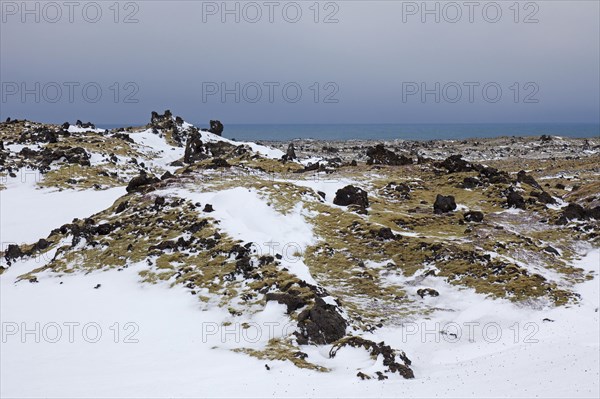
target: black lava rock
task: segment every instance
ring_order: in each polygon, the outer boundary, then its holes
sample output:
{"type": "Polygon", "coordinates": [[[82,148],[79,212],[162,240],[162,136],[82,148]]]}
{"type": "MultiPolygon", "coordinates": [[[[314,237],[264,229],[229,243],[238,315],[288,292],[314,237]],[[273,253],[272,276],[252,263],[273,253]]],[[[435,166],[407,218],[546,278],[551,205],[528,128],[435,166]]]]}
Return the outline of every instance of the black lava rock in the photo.
{"type": "Polygon", "coordinates": [[[457,207],[454,196],[446,196],[438,194],[436,198],[435,202],[433,206],[434,210],[434,213],[438,214],[445,213],[455,210],[457,207]]]}
{"type": "Polygon", "coordinates": [[[368,208],[369,204],[367,192],[359,188],[352,185],[349,185],[341,189],[337,190],[336,195],[333,201],[334,204],[342,206],[356,205],[363,210],[368,208]]]}

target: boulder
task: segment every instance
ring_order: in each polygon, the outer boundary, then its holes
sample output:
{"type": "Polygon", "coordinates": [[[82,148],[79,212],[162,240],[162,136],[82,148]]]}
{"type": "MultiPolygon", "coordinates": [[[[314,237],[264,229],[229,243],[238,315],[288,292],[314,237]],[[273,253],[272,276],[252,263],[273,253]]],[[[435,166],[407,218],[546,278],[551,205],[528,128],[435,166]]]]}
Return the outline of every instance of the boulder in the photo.
{"type": "Polygon", "coordinates": [[[290,143],[288,146],[286,153],[282,156],[282,160],[285,161],[291,161],[297,159],[296,152],[295,154],[295,149],[293,143],[290,143]]]}
{"type": "Polygon", "coordinates": [[[359,188],[352,185],[348,185],[341,189],[337,190],[333,203],[337,205],[343,206],[356,205],[363,210],[368,208],[369,204],[367,192],[359,188]]]}
{"type": "Polygon", "coordinates": [[[434,203],[433,207],[434,213],[438,214],[445,213],[455,210],[457,207],[454,196],[446,196],[438,194],[434,203]]]}
{"type": "Polygon", "coordinates": [[[208,131],[219,136],[221,136],[224,129],[224,127],[222,123],[218,120],[210,120],[210,127],[208,131]]]}
{"type": "Polygon", "coordinates": [[[522,170],[518,172],[517,177],[517,181],[522,183],[527,184],[535,188],[542,190],[541,186],[540,186],[534,178],[526,173],[526,172],[522,170]]]}
{"type": "Polygon", "coordinates": [[[12,259],[13,260],[22,257],[24,254],[19,246],[20,245],[13,244],[9,244],[7,248],[4,253],[4,258],[5,256],[6,261],[10,263],[12,259]]]}
{"type": "Polygon", "coordinates": [[[461,187],[465,189],[472,189],[482,185],[481,181],[478,179],[474,177],[467,177],[463,179],[461,186],[461,187]]]}
{"type": "Polygon", "coordinates": [[[199,160],[206,159],[208,156],[205,149],[203,143],[200,138],[200,134],[198,130],[193,128],[187,138],[184,155],[184,163],[192,164],[199,160]]]}
{"type": "Polygon", "coordinates": [[[314,305],[312,307],[301,312],[298,317],[298,326],[300,331],[296,333],[298,343],[302,345],[310,343],[320,345],[330,344],[344,337],[346,332],[347,322],[338,311],[336,306],[326,303],[321,297],[316,297],[314,305]]]}
{"type": "Polygon", "coordinates": [[[384,227],[379,229],[376,233],[377,238],[381,239],[382,240],[392,240],[396,239],[396,236],[390,228],[384,227]]]}
{"type": "Polygon", "coordinates": [[[146,172],[142,171],[139,175],[135,177],[129,182],[126,188],[126,192],[131,193],[136,191],[140,191],[143,187],[151,185],[156,183],[160,181],[159,179],[152,175],[148,175],[146,172]]]}
{"type": "Polygon", "coordinates": [[[593,208],[587,209],[580,205],[575,203],[569,203],[562,211],[561,215],[558,221],[558,224],[565,224],[572,220],[586,220],[591,219],[600,220],[600,206],[593,208]]]}
{"type": "Polygon", "coordinates": [[[512,190],[508,193],[507,198],[507,204],[509,208],[527,209],[526,208],[526,206],[524,198],[519,194],[512,190]]]}
{"type": "Polygon", "coordinates": [[[447,169],[448,173],[467,172],[474,170],[475,168],[474,164],[462,159],[462,155],[456,154],[457,155],[452,155],[445,159],[444,161],[435,163],[434,166],[447,169]]]}
{"type": "Polygon", "coordinates": [[[556,201],[551,195],[544,191],[540,191],[542,192],[533,192],[532,191],[531,196],[537,198],[537,199],[540,203],[547,204],[556,204],[556,201]]]}

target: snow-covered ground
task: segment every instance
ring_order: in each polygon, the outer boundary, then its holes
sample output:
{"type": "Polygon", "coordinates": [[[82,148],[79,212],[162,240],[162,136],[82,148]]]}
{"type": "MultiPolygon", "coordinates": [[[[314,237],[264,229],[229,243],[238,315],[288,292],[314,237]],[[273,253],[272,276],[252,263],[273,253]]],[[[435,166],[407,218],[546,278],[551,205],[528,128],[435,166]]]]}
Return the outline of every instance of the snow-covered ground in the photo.
{"type": "MultiPolygon", "coordinates": [[[[489,299],[470,290],[459,289],[431,276],[426,284],[442,293],[438,298],[427,297],[428,304],[440,309],[428,319],[417,319],[401,327],[381,329],[366,337],[404,350],[413,361],[414,381],[398,377],[383,381],[362,381],[355,377],[357,366],[366,372],[377,364],[359,349],[344,349],[333,359],[328,358],[329,346],[304,348],[312,362],[332,369],[329,374],[300,369],[288,362],[265,361],[230,351],[235,347],[261,347],[270,338],[279,337],[288,320],[283,305],[272,303],[251,318],[255,328],[247,331],[235,323],[224,328],[220,323],[229,316],[224,308],[204,306],[180,287],[169,288],[167,284],[140,285],[137,264],[126,269],[57,278],[41,274],[37,284],[13,282],[19,274],[32,270],[40,260],[34,258],[10,268],[0,277],[0,309],[2,328],[0,367],[1,397],[274,397],[434,397],[438,396],[469,397],[527,396],[532,397],[599,397],[599,279],[580,284],[581,305],[555,308],[520,307],[508,301],[489,299]]],[[[53,191],[36,189],[34,185],[10,180],[0,196],[3,240],[31,242],[74,217],[85,217],[110,205],[125,190],[121,188],[104,191],[53,191]]],[[[220,220],[222,228],[236,238],[269,241],[277,236],[304,246],[310,243],[311,232],[299,208],[285,217],[259,200],[259,193],[239,188],[215,193],[196,193],[179,188],[175,194],[197,201],[216,204],[214,216],[220,220]]],[[[578,267],[599,272],[600,251],[594,249],[578,262],[578,267]]],[[[301,275],[309,272],[297,265],[293,271],[301,275]]]]}
{"type": "Polygon", "coordinates": [[[118,198],[126,193],[124,186],[101,191],[89,190],[76,191],[72,190],[61,191],[53,188],[41,188],[37,187],[40,177],[39,172],[35,171],[28,172],[20,171],[16,178],[8,178],[5,185],[7,189],[0,191],[0,240],[4,247],[9,244],[17,244],[32,243],[49,234],[51,230],[71,221],[75,218],[84,218],[107,208],[118,198]]]}
{"type": "MultiPolygon", "coordinates": [[[[133,266],[123,271],[98,272],[61,279],[41,278],[38,284],[12,283],[19,270],[10,269],[0,278],[2,324],[1,397],[306,397],[442,397],[568,397],[598,397],[599,344],[598,339],[598,279],[580,285],[582,305],[545,311],[519,308],[508,302],[489,300],[473,293],[444,291],[444,301],[455,301],[456,312],[447,312],[399,329],[380,330],[372,339],[384,339],[395,347],[404,348],[413,361],[416,379],[407,381],[399,377],[384,381],[361,381],[346,367],[374,363],[363,351],[344,349],[333,359],[327,359],[327,351],[316,347],[307,349],[310,358],[334,369],[330,374],[298,369],[290,363],[263,361],[227,350],[228,342],[247,342],[250,347],[256,338],[235,325],[214,329],[225,314],[218,308],[202,311],[196,298],[179,288],[169,289],[166,285],[142,286],[138,283],[137,268],[133,266]],[[454,344],[452,335],[435,343],[434,333],[422,339],[423,327],[435,331],[436,321],[443,325],[451,320],[463,329],[463,336],[454,344]],[[495,323],[502,327],[502,335],[496,344],[496,327],[487,327],[487,335],[482,334],[483,326],[495,323]],[[480,323],[469,342],[466,323],[480,323]],[[555,322],[541,322],[546,317],[555,322]]],[[[283,306],[274,305],[259,324],[264,327],[262,340],[269,335],[267,321],[282,322],[283,306]]],[[[596,250],[588,253],[578,264],[585,269],[598,270],[600,252],[596,250]]]]}

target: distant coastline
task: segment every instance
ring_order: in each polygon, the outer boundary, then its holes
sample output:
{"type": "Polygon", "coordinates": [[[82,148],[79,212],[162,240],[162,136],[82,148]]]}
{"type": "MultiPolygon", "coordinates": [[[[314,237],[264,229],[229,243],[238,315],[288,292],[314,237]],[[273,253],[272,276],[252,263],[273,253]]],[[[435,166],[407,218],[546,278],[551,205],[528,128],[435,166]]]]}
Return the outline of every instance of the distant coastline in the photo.
{"type": "MultiPolygon", "coordinates": [[[[505,136],[536,136],[547,135],[577,138],[600,138],[600,124],[596,123],[515,123],[439,124],[441,123],[424,124],[229,124],[223,120],[225,127],[223,136],[231,139],[251,141],[261,140],[272,141],[290,141],[296,139],[332,140],[338,141],[349,140],[454,140],[473,138],[491,138],[505,136]]],[[[109,129],[126,126],[128,124],[97,124],[97,127],[109,129]]],[[[195,126],[207,125],[207,121],[194,121],[195,126]]],[[[131,126],[141,125],[135,123],[131,126]]]]}

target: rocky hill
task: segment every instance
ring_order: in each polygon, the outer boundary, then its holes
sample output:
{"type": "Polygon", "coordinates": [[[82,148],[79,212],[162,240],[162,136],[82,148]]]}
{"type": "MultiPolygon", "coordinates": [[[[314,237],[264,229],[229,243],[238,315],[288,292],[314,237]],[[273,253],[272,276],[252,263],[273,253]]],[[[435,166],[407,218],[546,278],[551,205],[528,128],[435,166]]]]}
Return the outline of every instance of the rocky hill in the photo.
{"type": "MultiPolygon", "coordinates": [[[[167,111],[161,115],[153,111],[149,125],[107,130],[85,123],[56,125],[13,119],[0,124],[0,198],[27,187],[29,195],[89,192],[99,197],[109,192],[111,205],[99,212],[63,222],[30,242],[20,242],[12,229],[2,226],[2,278],[6,284],[41,286],[90,274],[135,269],[141,285],[162,285],[187,291],[204,310],[222,309],[219,326],[250,325],[263,314],[271,320],[287,324],[288,328],[258,345],[240,342],[227,347],[235,354],[257,358],[263,363],[284,362],[320,373],[340,370],[339,364],[330,361],[344,352],[362,351],[372,362],[358,361],[343,369],[358,380],[411,379],[427,376],[418,348],[378,339],[378,331],[402,331],[407,323],[442,318],[447,321],[473,304],[460,298],[476,298],[492,307],[514,306],[535,313],[536,322],[553,309],[577,308],[583,301],[578,287],[587,281],[597,281],[597,272],[581,267],[576,260],[600,244],[600,141],[553,137],[452,141],[339,142],[243,143],[222,138],[223,124],[211,120],[209,129],[199,129],[167,111]]],[[[61,213],[61,209],[47,208],[46,213],[61,213]]],[[[443,329],[433,334],[452,334],[443,329]]]]}

